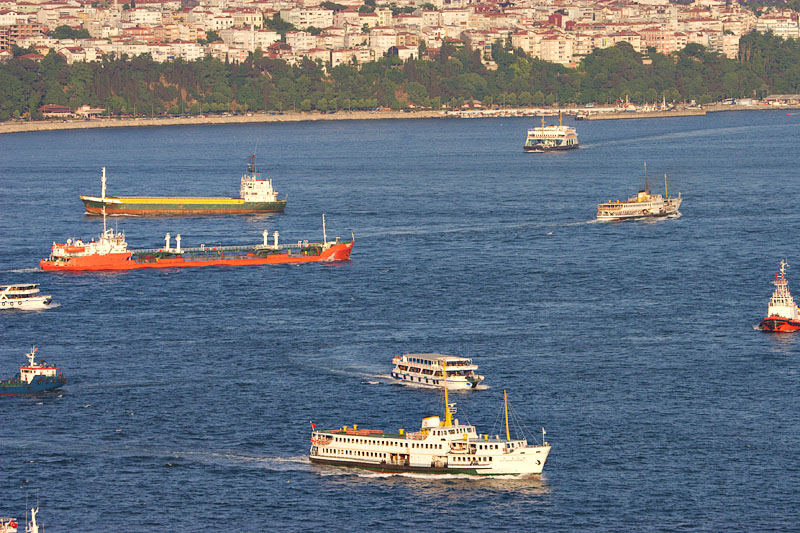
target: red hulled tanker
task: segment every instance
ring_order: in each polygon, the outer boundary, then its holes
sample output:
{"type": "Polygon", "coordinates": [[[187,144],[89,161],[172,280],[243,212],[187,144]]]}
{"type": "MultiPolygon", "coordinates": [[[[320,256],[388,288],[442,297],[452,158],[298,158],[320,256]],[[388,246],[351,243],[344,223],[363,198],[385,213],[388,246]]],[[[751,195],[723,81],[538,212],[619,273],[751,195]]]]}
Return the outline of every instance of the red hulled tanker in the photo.
{"type": "Polygon", "coordinates": [[[182,248],[180,233],[175,238],[175,247],[171,246],[170,233],[166,235],[164,248],[155,249],[129,250],[125,238],[125,234],[106,227],[104,217],[104,229],[97,241],[86,242],[69,239],[64,243],[53,243],[50,256],[40,261],[40,267],[47,271],[92,271],[214,266],[268,265],[273,264],[344,261],[348,260],[355,240],[340,241],[338,237],[333,241],[328,241],[325,232],[325,219],[323,214],[323,242],[299,241],[295,244],[278,244],[278,231],[273,232],[273,244],[268,244],[268,231],[263,232],[263,244],[235,246],[202,246],[194,248],[182,248]]]}

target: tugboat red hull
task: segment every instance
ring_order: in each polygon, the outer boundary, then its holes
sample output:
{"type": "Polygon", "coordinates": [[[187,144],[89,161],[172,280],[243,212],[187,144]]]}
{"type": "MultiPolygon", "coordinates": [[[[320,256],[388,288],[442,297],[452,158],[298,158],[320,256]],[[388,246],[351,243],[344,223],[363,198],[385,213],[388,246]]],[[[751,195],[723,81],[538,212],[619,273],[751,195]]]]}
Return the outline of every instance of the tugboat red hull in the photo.
{"type": "Polygon", "coordinates": [[[774,332],[791,332],[800,330],[800,321],[792,320],[776,316],[770,316],[763,319],[760,325],[763,331],[774,332]]]}

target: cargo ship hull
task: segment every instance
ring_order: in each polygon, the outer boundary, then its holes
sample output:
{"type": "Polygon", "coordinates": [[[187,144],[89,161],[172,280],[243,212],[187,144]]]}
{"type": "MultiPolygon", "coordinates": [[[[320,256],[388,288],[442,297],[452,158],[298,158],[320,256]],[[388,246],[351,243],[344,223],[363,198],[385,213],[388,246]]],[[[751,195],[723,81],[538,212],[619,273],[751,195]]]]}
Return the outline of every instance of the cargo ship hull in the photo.
{"type": "Polygon", "coordinates": [[[27,383],[13,380],[0,382],[0,396],[4,396],[22,394],[35,394],[48,391],[62,387],[66,383],[66,379],[62,376],[52,377],[41,376],[34,379],[31,383],[27,383]]]}
{"type": "Polygon", "coordinates": [[[159,198],[139,197],[101,197],[81,196],[87,214],[102,215],[104,206],[107,215],[171,216],[190,215],[220,215],[266,213],[279,213],[284,212],[287,200],[279,200],[267,202],[254,202],[246,201],[240,198],[206,198],[172,197],[159,198]]]}
{"type": "Polygon", "coordinates": [[[159,250],[143,250],[101,255],[89,255],[76,257],[43,259],[40,263],[41,270],[72,272],[123,270],[166,268],[186,268],[190,267],[267,265],[317,262],[348,261],[353,245],[351,241],[332,244],[328,243],[328,247],[312,244],[274,250],[266,249],[262,247],[211,247],[199,249],[189,249],[183,252],[167,252],[159,250]]]}

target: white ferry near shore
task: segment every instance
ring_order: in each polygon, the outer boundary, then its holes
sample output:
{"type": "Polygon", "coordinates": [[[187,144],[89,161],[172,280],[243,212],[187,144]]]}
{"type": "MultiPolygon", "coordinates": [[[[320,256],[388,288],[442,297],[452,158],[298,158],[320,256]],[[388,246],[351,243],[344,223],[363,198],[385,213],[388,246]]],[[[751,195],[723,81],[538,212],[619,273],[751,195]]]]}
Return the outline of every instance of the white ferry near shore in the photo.
{"type": "Polygon", "coordinates": [[[663,217],[679,214],[679,209],[682,202],[681,193],[676,197],[669,197],[667,186],[667,175],[664,175],[665,193],[663,197],[659,194],[651,194],[647,182],[646,163],[645,166],[645,189],[638,192],[637,196],[625,200],[611,201],[598,205],[596,219],[603,221],[613,221],[653,217],[663,217]]]}
{"type": "Polygon", "coordinates": [[[39,310],[51,308],[52,298],[50,295],[39,295],[38,284],[18,284],[4,285],[0,286],[0,310],[39,310]]]}
{"type": "Polygon", "coordinates": [[[579,143],[577,133],[574,128],[562,125],[561,115],[559,113],[559,126],[553,125],[545,126],[543,115],[541,127],[529,129],[527,133],[527,137],[523,147],[524,152],[538,152],[555,151],[575,149],[579,148],[579,143]]]}
{"type": "Polygon", "coordinates": [[[458,419],[453,419],[455,404],[448,403],[447,386],[444,386],[445,419],[435,416],[424,418],[419,432],[405,432],[403,428],[391,433],[382,430],[358,429],[357,425],[331,430],[317,430],[312,421],[311,443],[309,458],[312,463],[357,468],[382,473],[464,474],[481,476],[500,475],[541,474],[551,448],[550,444],[544,440],[546,432],[542,427],[542,444],[530,444],[526,438],[511,439],[509,427],[509,410],[507,396],[504,391],[505,423],[505,439],[499,435],[479,434],[474,426],[460,423],[458,419]]]}
{"type": "Polygon", "coordinates": [[[469,358],[432,353],[423,353],[421,354],[409,354],[394,356],[393,361],[394,367],[392,373],[392,378],[404,384],[426,387],[443,388],[446,371],[447,386],[451,390],[461,390],[474,389],[484,380],[484,376],[475,373],[478,368],[469,358]]]}

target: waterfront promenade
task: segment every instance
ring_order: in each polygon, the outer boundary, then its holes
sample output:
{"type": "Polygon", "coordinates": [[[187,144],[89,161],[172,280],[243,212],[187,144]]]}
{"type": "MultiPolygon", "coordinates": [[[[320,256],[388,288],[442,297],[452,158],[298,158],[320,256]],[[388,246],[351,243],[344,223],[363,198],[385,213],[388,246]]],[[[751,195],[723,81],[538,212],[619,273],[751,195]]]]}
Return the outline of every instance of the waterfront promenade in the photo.
{"type": "MultiPolygon", "coordinates": [[[[0,123],[0,134],[43,131],[101,128],[171,126],[180,125],[203,125],[249,123],[293,122],[312,121],[441,118],[485,118],[501,116],[535,116],[542,113],[550,115],[561,113],[567,115],[576,113],[576,107],[568,108],[534,108],[514,110],[501,110],[501,114],[487,112],[483,115],[479,110],[464,111],[461,117],[458,112],[433,110],[400,111],[396,110],[356,111],[341,111],[334,113],[309,112],[259,113],[225,116],[158,117],[81,119],[30,121],[11,121],[0,123]]],[[[703,114],[724,111],[740,111],[793,110],[800,109],[800,106],[780,106],[753,105],[747,106],[714,104],[706,106],[701,110],[657,111],[646,111],[633,113],[623,113],[613,112],[609,109],[590,109],[594,114],[588,120],[648,118],[664,118],[703,114]]]]}

